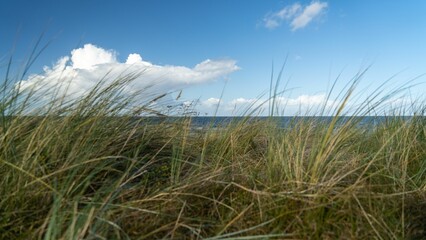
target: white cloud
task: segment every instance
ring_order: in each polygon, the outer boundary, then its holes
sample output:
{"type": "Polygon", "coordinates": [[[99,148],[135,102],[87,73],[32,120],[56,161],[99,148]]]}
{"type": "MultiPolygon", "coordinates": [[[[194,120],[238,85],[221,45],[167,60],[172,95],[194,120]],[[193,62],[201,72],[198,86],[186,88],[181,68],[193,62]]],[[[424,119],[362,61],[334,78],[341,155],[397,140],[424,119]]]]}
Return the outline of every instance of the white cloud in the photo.
{"type": "Polygon", "coordinates": [[[326,95],[324,94],[320,94],[316,95],[301,95],[296,98],[279,98],[279,101],[289,106],[306,106],[308,107],[317,105],[321,105],[325,103],[326,99],[326,95]]]}
{"type": "MultiPolygon", "coordinates": [[[[275,100],[276,104],[280,105],[293,106],[305,106],[303,107],[318,106],[322,105],[327,102],[327,98],[325,94],[318,94],[314,95],[301,95],[295,98],[281,97],[277,97],[275,100]]],[[[243,98],[237,98],[232,100],[228,103],[231,105],[243,105],[247,104],[259,106],[259,105],[263,103],[266,107],[267,103],[266,99],[259,99],[253,98],[249,99],[243,98]]],[[[329,105],[333,103],[333,101],[329,100],[328,100],[327,104],[329,105]]]]}
{"type": "Polygon", "coordinates": [[[126,64],[131,64],[138,63],[142,62],[142,58],[139,54],[135,53],[132,53],[131,55],[130,53],[126,61],[126,64]]]}
{"type": "Polygon", "coordinates": [[[302,13],[300,14],[291,21],[290,25],[293,31],[304,27],[310,23],[314,18],[318,16],[327,8],[328,4],[324,2],[312,2],[310,5],[306,6],[302,13]]]}
{"type": "Polygon", "coordinates": [[[273,18],[268,17],[264,19],[264,26],[269,29],[274,29],[279,26],[280,26],[280,25],[279,21],[273,18]]]}
{"type": "Polygon", "coordinates": [[[250,105],[255,103],[258,99],[252,98],[253,99],[240,98],[236,98],[238,99],[234,99],[229,102],[232,105],[237,105],[237,106],[249,104],[250,105]]]}
{"type": "MultiPolygon", "coordinates": [[[[333,109],[334,109],[339,105],[338,101],[329,100],[325,94],[316,94],[312,95],[301,95],[293,98],[287,97],[277,97],[275,100],[275,105],[279,111],[284,110],[284,115],[322,114],[331,114],[333,109]],[[324,106],[325,108],[325,112],[320,112],[324,106]]],[[[224,102],[219,109],[220,114],[229,116],[233,115],[246,114],[248,113],[264,115],[268,114],[270,105],[266,98],[242,98],[240,97],[224,102]]],[[[215,98],[210,98],[202,102],[196,109],[203,112],[208,112],[213,115],[213,106],[216,107],[219,99],[215,98]]]]}
{"type": "Polygon", "coordinates": [[[299,3],[295,3],[291,5],[283,7],[280,11],[267,14],[263,20],[264,26],[269,29],[274,29],[278,27],[285,22],[289,22],[292,31],[294,31],[307,26],[311,21],[321,15],[329,5],[325,2],[316,1],[312,1],[309,5],[303,6],[299,3]]]}
{"type": "Polygon", "coordinates": [[[103,64],[113,63],[117,63],[116,57],[116,53],[111,50],[106,50],[99,48],[94,45],[90,44],[85,44],[83,48],[80,48],[72,50],[71,53],[72,68],[77,69],[93,69],[96,65],[103,64]]]}
{"type": "Polygon", "coordinates": [[[39,89],[43,90],[55,89],[58,95],[63,95],[77,97],[81,96],[90,90],[102,80],[105,85],[126,74],[139,73],[127,88],[125,88],[124,94],[130,94],[150,88],[150,92],[166,93],[178,89],[196,84],[200,84],[222,78],[235,71],[239,70],[235,60],[230,59],[220,60],[212,60],[208,59],[192,67],[168,65],[156,65],[142,59],[139,54],[133,53],[128,56],[126,62],[118,62],[115,51],[111,50],[106,50],[92,44],[86,44],[81,48],[75,49],[71,51],[71,55],[60,58],[52,67],[43,67],[43,73],[31,75],[25,80],[18,82],[22,90],[29,89],[39,89]]]}
{"type": "Polygon", "coordinates": [[[206,100],[201,102],[201,105],[204,107],[208,108],[217,107],[220,102],[220,99],[216,98],[210,98],[206,100]]]}
{"type": "Polygon", "coordinates": [[[283,9],[276,13],[278,18],[285,19],[290,19],[294,17],[302,8],[302,6],[298,3],[296,3],[290,6],[286,7],[283,8],[283,9]]]}

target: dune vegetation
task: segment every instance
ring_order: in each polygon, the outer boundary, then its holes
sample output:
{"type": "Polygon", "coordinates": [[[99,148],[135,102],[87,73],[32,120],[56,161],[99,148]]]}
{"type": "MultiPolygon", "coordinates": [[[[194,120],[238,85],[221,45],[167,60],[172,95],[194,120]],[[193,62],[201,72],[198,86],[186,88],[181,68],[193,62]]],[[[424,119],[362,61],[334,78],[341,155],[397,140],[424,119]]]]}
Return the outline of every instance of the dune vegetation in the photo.
{"type": "Polygon", "coordinates": [[[426,237],[426,123],[423,104],[417,104],[411,118],[402,118],[392,113],[377,123],[360,124],[360,116],[370,115],[374,119],[374,109],[381,106],[383,99],[374,96],[352,112],[358,117],[348,117],[343,123],[338,120],[344,113],[357,81],[353,80],[342,93],[329,121],[320,121],[316,118],[294,118],[287,127],[281,127],[274,118],[259,120],[249,114],[244,118],[222,126],[207,125],[201,130],[191,127],[192,117],[183,115],[175,121],[153,121],[146,117],[134,117],[157,114],[156,110],[149,107],[149,101],[135,110],[133,103],[137,96],[124,97],[119,93],[132,79],[131,75],[117,80],[106,86],[100,84],[84,97],[74,100],[41,101],[36,91],[20,91],[19,86],[7,77],[1,90],[0,153],[0,239],[289,239],[421,239],[426,237]]]}

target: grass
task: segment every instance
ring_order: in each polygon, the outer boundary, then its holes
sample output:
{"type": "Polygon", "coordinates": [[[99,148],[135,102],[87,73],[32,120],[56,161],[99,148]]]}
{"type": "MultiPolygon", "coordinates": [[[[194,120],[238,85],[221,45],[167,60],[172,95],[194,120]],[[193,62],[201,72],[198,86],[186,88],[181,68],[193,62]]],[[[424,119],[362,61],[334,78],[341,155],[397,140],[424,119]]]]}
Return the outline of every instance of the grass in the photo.
{"type": "MultiPolygon", "coordinates": [[[[358,79],[344,92],[331,120],[323,122],[316,118],[296,118],[284,129],[273,120],[258,121],[250,116],[218,128],[210,127],[201,132],[190,129],[191,117],[185,117],[173,122],[153,122],[148,118],[135,118],[134,103],[138,96],[122,97],[121,91],[136,75],[128,75],[107,86],[98,85],[91,93],[77,101],[39,101],[41,96],[32,91],[22,92],[7,80],[1,93],[0,164],[0,239],[9,239],[265,239],[422,239],[426,237],[426,123],[421,104],[417,114],[408,120],[392,115],[377,124],[360,125],[358,117],[350,117],[343,123],[338,122],[352,94],[358,79]]],[[[373,98],[360,105],[355,112],[360,116],[369,114],[378,108],[382,100],[373,98]]],[[[149,101],[137,110],[137,114],[154,113],[149,101]]],[[[272,102],[272,114],[277,103],[272,102]]]]}

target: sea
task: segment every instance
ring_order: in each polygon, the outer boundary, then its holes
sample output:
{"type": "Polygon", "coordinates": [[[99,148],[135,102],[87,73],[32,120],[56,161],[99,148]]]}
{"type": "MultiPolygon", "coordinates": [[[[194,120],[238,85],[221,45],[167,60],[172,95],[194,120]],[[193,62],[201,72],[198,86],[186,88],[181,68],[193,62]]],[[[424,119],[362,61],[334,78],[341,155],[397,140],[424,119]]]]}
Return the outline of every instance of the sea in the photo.
{"type": "MultiPolygon", "coordinates": [[[[267,117],[260,116],[256,117],[245,117],[223,116],[209,117],[211,116],[194,116],[192,117],[186,117],[186,119],[190,118],[190,126],[195,129],[214,128],[226,126],[232,123],[247,122],[256,122],[269,121],[274,123],[281,128],[286,128],[300,121],[320,123],[326,124],[331,123],[334,117],[328,116],[295,116],[267,117]]],[[[412,116],[366,116],[360,117],[346,116],[342,116],[337,119],[336,126],[342,125],[350,121],[361,127],[364,126],[375,126],[379,124],[384,123],[387,121],[409,121],[415,118],[412,116]]],[[[185,117],[150,117],[148,118],[154,123],[164,122],[171,123],[181,121],[185,117]]],[[[426,117],[422,115],[421,119],[426,121],[426,117]]],[[[416,120],[420,117],[416,116],[416,120]]]]}

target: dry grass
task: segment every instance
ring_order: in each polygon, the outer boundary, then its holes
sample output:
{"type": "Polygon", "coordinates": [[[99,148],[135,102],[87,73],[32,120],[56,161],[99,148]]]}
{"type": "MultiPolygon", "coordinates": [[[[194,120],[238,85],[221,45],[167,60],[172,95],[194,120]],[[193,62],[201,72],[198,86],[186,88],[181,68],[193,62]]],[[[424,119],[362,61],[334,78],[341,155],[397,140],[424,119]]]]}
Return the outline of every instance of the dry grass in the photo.
{"type": "MultiPolygon", "coordinates": [[[[190,128],[191,118],[183,117],[177,122],[152,122],[147,118],[134,118],[132,111],[127,111],[132,105],[132,97],[123,98],[117,93],[131,78],[116,81],[112,86],[100,86],[80,101],[61,104],[47,102],[42,107],[29,95],[6,86],[3,91],[0,136],[0,239],[151,239],[156,238],[179,239],[421,239],[426,237],[426,123],[422,113],[408,121],[397,117],[388,117],[380,123],[360,126],[357,118],[350,118],[344,125],[336,122],[351,93],[352,87],[343,96],[343,101],[330,122],[319,122],[317,118],[296,119],[289,127],[281,128],[272,121],[239,121],[219,128],[196,132],[190,128]],[[29,115],[28,109],[43,108],[43,114],[29,115]]],[[[145,105],[140,112],[151,112],[145,105]]]]}

